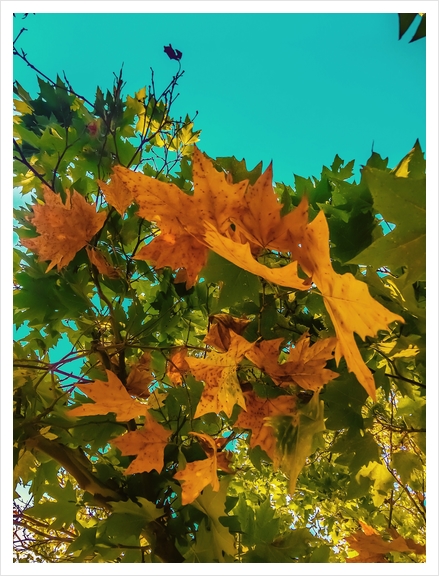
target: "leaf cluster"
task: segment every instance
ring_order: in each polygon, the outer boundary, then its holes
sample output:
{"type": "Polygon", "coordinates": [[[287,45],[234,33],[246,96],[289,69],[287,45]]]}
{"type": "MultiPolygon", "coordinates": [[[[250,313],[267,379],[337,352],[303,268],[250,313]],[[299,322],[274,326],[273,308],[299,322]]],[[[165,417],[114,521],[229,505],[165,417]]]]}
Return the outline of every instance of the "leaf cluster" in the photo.
{"type": "Polygon", "coordinates": [[[14,182],[26,200],[14,213],[18,243],[14,251],[14,323],[28,332],[14,341],[14,452],[16,552],[18,561],[119,562],[293,562],[422,561],[425,531],[425,162],[418,142],[393,170],[375,151],[363,166],[359,183],[353,180],[353,164],[338,157],[315,178],[295,177],[294,187],[272,181],[271,167],[263,174],[261,164],[252,170],[234,157],[210,160],[194,146],[199,137],[191,119],[174,121],[170,114],[179,72],[159,97],[152,85],[124,99],[122,74],[106,94],[98,88],[92,109],[66,82],[41,80],[39,97],[33,99],[19,84],[15,84],[14,147],[14,182]],[[52,361],[51,349],[62,342],[67,348],[61,360],[52,361]],[[344,328],[347,309],[352,329],[344,328]]]}

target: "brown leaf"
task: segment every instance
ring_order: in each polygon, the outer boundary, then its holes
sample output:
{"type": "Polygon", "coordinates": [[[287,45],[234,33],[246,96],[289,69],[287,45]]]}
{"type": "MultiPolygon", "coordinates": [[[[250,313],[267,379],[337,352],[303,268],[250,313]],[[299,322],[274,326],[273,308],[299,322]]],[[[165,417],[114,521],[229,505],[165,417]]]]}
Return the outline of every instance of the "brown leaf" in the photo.
{"type": "Polygon", "coordinates": [[[167,375],[173,384],[179,385],[182,383],[184,374],[190,371],[190,367],[186,360],[187,356],[187,347],[183,347],[173,352],[173,353],[168,360],[167,367],[167,375]]]}
{"type": "Polygon", "coordinates": [[[29,219],[40,235],[36,238],[22,239],[21,244],[39,255],[39,261],[51,260],[46,272],[50,271],[56,264],[58,272],[71,261],[79,250],[83,248],[102,227],[105,221],[106,212],[97,213],[94,204],[88,204],[84,197],[74,190],[72,195],[66,189],[66,204],[62,203],[61,196],[55,193],[45,185],[43,189],[45,205],[33,205],[33,215],[29,219]]]}
{"type": "Polygon", "coordinates": [[[412,539],[405,539],[398,534],[396,530],[392,530],[393,540],[384,540],[382,536],[375,530],[360,520],[361,529],[354,534],[346,538],[346,540],[350,547],[359,552],[358,556],[346,559],[350,563],[358,563],[363,562],[368,563],[387,562],[386,555],[391,552],[396,552],[425,554],[425,546],[417,544],[412,539]]]}
{"type": "Polygon", "coordinates": [[[110,442],[121,450],[122,455],[135,455],[136,457],[126,470],[124,474],[132,474],[144,472],[149,472],[154,469],[160,473],[164,464],[164,450],[172,433],[170,430],[165,428],[160,424],[148,413],[147,414],[144,427],[139,430],[126,433],[110,442]]]}
{"type": "Polygon", "coordinates": [[[211,412],[217,413],[224,411],[229,418],[236,403],[245,409],[245,403],[236,373],[238,364],[245,354],[253,345],[239,335],[230,332],[231,342],[229,350],[225,353],[219,353],[212,351],[207,354],[206,358],[200,359],[193,357],[188,357],[187,362],[194,377],[199,380],[206,382],[194,416],[194,419],[211,412]]]}
{"type": "Polygon", "coordinates": [[[249,429],[252,431],[250,445],[253,449],[258,444],[273,461],[276,457],[276,439],[273,428],[267,424],[266,418],[283,415],[292,416],[296,411],[296,398],[289,395],[285,395],[270,399],[264,399],[257,396],[252,390],[244,393],[246,407],[246,411],[241,411],[233,427],[249,429]]]}
{"type": "Polygon", "coordinates": [[[149,352],[145,352],[141,357],[137,363],[133,365],[127,378],[127,383],[126,387],[128,392],[132,395],[141,398],[148,398],[150,395],[148,387],[153,380],[150,368],[151,362],[151,356],[149,352]]]}
{"type": "Polygon", "coordinates": [[[209,435],[192,432],[190,433],[210,445],[212,451],[210,456],[205,459],[187,463],[185,468],[174,475],[175,479],[182,481],[182,504],[185,505],[193,502],[207,485],[211,484],[214,491],[219,491],[219,482],[217,474],[217,451],[215,441],[209,435]]]}
{"type": "Polygon", "coordinates": [[[266,342],[262,341],[246,354],[247,358],[263,370],[277,383],[281,385],[287,385],[294,383],[307,390],[318,390],[330,381],[338,377],[337,373],[325,368],[326,362],[333,358],[333,352],[337,342],[337,338],[327,338],[319,340],[310,347],[310,339],[307,333],[304,333],[290,350],[286,362],[279,364],[277,360],[279,353],[278,348],[282,338],[266,342]]]}
{"type": "Polygon", "coordinates": [[[120,277],[119,272],[112,266],[108,262],[104,254],[100,251],[94,248],[86,247],[86,251],[90,261],[97,268],[99,273],[108,276],[109,278],[116,279],[120,277]]]}
{"type": "Polygon", "coordinates": [[[207,344],[213,346],[219,350],[225,352],[229,349],[231,340],[230,335],[230,330],[237,334],[241,334],[250,322],[248,319],[239,319],[227,314],[217,314],[211,316],[210,319],[212,323],[209,332],[203,341],[207,344]]]}
{"type": "Polygon", "coordinates": [[[79,389],[95,402],[94,404],[88,403],[69,410],[69,416],[105,415],[111,412],[116,414],[116,421],[121,422],[126,422],[132,419],[145,414],[146,410],[145,405],[140,403],[132,398],[119,379],[113,372],[106,370],[108,381],[95,380],[92,384],[75,384],[79,389]]]}

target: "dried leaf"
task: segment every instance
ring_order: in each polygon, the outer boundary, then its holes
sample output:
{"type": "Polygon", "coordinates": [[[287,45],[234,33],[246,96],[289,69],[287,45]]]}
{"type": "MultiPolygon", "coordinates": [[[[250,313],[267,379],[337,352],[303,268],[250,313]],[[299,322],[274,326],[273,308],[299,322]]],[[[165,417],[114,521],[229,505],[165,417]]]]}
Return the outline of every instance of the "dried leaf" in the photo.
{"type": "Polygon", "coordinates": [[[66,190],[66,204],[62,203],[61,196],[55,193],[45,185],[43,189],[45,205],[33,205],[33,216],[29,218],[39,234],[37,238],[22,239],[22,245],[38,254],[40,261],[51,260],[46,272],[50,271],[56,264],[58,272],[71,261],[79,250],[83,248],[102,227],[105,221],[106,216],[105,212],[97,213],[94,204],[88,204],[84,197],[74,190],[72,195],[66,190]]]}
{"type": "Polygon", "coordinates": [[[83,384],[77,383],[76,386],[90,398],[94,400],[94,404],[88,403],[71,409],[68,413],[71,416],[105,415],[111,412],[116,414],[116,421],[121,422],[126,422],[132,419],[145,414],[146,410],[145,405],[140,403],[132,398],[117,376],[113,372],[106,370],[108,381],[95,380],[92,384],[83,384]]]}
{"type": "Polygon", "coordinates": [[[234,318],[234,317],[228,314],[217,314],[211,316],[210,319],[212,323],[208,333],[204,340],[206,344],[213,346],[219,350],[225,352],[229,349],[231,340],[230,335],[230,331],[240,334],[242,333],[250,322],[251,320],[234,318]]]}
{"type": "Polygon", "coordinates": [[[383,563],[387,562],[386,555],[391,552],[425,554],[425,546],[416,543],[411,539],[405,539],[398,534],[395,530],[390,530],[394,540],[384,540],[382,536],[375,530],[360,520],[361,529],[354,534],[346,538],[346,540],[350,547],[358,552],[358,556],[346,559],[350,563],[383,563]]]}
{"type": "Polygon", "coordinates": [[[165,428],[160,424],[148,413],[147,414],[144,427],[139,430],[126,433],[110,442],[121,450],[122,455],[135,455],[136,457],[126,470],[124,474],[132,474],[144,472],[149,472],[154,469],[160,473],[164,464],[164,450],[172,433],[170,430],[165,428]]]}
{"type": "Polygon", "coordinates": [[[150,368],[151,362],[151,356],[149,352],[145,352],[141,357],[137,363],[133,365],[127,379],[126,390],[132,395],[141,398],[148,398],[150,395],[148,387],[153,380],[150,368]]]}
{"type": "Polygon", "coordinates": [[[125,213],[126,209],[130,206],[134,199],[134,196],[131,187],[127,184],[126,180],[122,178],[120,169],[123,168],[122,173],[127,169],[120,166],[114,166],[111,178],[111,183],[109,184],[97,179],[97,181],[105,196],[107,203],[114,207],[122,217],[125,213]]]}
{"type": "Polygon", "coordinates": [[[182,383],[184,374],[190,371],[190,367],[186,360],[187,356],[187,347],[183,347],[173,352],[173,353],[168,360],[167,367],[167,375],[173,384],[179,385],[182,383]]]}
{"type": "Polygon", "coordinates": [[[145,260],[154,264],[157,271],[167,266],[173,270],[184,269],[184,275],[180,274],[175,282],[185,282],[187,289],[191,288],[196,282],[199,272],[206,264],[209,250],[195,238],[182,230],[180,234],[162,233],[147,245],[143,246],[134,258],[138,260],[145,260]]]}
{"type": "Polygon", "coordinates": [[[182,487],[182,504],[185,505],[193,502],[207,485],[211,484],[214,491],[219,491],[219,482],[217,474],[217,451],[215,441],[209,435],[191,432],[191,434],[203,440],[211,446],[212,454],[205,459],[187,463],[185,468],[175,474],[174,478],[183,482],[182,487]]]}
{"type": "Polygon", "coordinates": [[[284,363],[278,363],[279,346],[283,340],[282,338],[268,341],[262,341],[256,344],[253,349],[246,353],[246,357],[263,370],[279,385],[288,385],[294,383],[307,390],[318,390],[330,381],[338,377],[337,373],[325,368],[326,362],[333,358],[333,352],[337,342],[337,338],[327,338],[319,340],[310,347],[310,338],[306,332],[299,339],[291,349],[284,363]]]}
{"type": "Polygon", "coordinates": [[[272,183],[273,179],[271,162],[267,169],[258,179],[253,186],[249,185],[245,195],[243,205],[238,209],[237,216],[232,216],[232,221],[250,242],[264,248],[286,252],[291,252],[291,242],[300,243],[305,228],[308,222],[308,199],[303,197],[298,207],[284,217],[281,216],[282,205],[273,189],[272,183]]]}
{"type": "Polygon", "coordinates": [[[194,416],[194,419],[211,412],[217,413],[224,411],[229,418],[236,403],[245,409],[244,397],[238,381],[236,372],[238,364],[245,354],[254,345],[238,335],[231,333],[231,344],[229,350],[225,353],[209,352],[206,358],[200,359],[192,357],[186,358],[194,378],[206,382],[194,416]]]}
{"type": "Polygon", "coordinates": [[[279,346],[284,339],[278,338],[271,340],[258,342],[246,355],[256,366],[268,374],[278,385],[285,386],[294,383],[306,390],[318,390],[339,375],[335,372],[325,368],[326,362],[332,358],[334,349],[337,343],[337,338],[323,338],[311,346],[309,336],[305,332],[290,350],[286,362],[278,363],[279,346]]]}
{"type": "Polygon", "coordinates": [[[98,270],[98,272],[109,277],[113,279],[119,278],[119,272],[112,266],[108,262],[104,254],[100,251],[94,248],[86,247],[86,251],[88,256],[91,263],[95,265],[98,270]]]}
{"type": "Polygon", "coordinates": [[[322,210],[313,221],[307,226],[301,247],[294,250],[293,256],[297,258],[301,266],[308,275],[312,276],[313,281],[322,293],[325,304],[334,326],[338,340],[335,350],[335,357],[337,364],[344,355],[349,370],[355,374],[358,380],[372,398],[376,398],[374,378],[362,358],[354,338],[354,332],[358,334],[364,341],[367,336],[375,337],[379,330],[387,330],[389,324],[395,321],[405,322],[402,317],[391,312],[371,297],[366,284],[356,279],[350,272],[340,276],[332,268],[329,251],[329,231],[326,219],[322,210]]]}
{"type": "Polygon", "coordinates": [[[206,221],[205,226],[204,242],[215,252],[224,258],[243,269],[254,274],[262,277],[268,281],[281,286],[305,290],[309,288],[310,281],[301,279],[298,275],[298,262],[292,262],[282,268],[269,268],[260,263],[252,256],[250,243],[239,244],[219,233],[217,229],[206,221]]]}

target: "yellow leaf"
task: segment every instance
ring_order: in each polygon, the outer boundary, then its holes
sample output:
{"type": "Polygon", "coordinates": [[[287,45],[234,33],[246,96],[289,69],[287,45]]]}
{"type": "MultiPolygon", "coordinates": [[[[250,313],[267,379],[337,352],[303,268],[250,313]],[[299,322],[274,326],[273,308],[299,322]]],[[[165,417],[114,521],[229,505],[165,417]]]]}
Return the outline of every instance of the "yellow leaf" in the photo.
{"type": "Polygon", "coordinates": [[[282,268],[269,268],[260,263],[252,256],[250,243],[240,244],[220,234],[216,228],[207,221],[205,227],[204,242],[215,252],[224,258],[243,269],[262,277],[268,281],[281,286],[305,290],[309,288],[309,282],[298,277],[298,262],[292,262],[282,268]]]}
{"type": "Polygon", "coordinates": [[[22,245],[37,253],[40,260],[51,260],[46,272],[52,269],[56,264],[58,271],[69,263],[79,250],[84,247],[103,226],[106,216],[104,212],[96,213],[95,205],[88,204],[84,198],[75,190],[71,196],[67,189],[66,193],[67,197],[65,206],[62,202],[61,196],[53,192],[48,187],[44,186],[44,196],[45,204],[33,206],[34,215],[29,218],[39,234],[39,237],[20,240],[22,245]]]}
{"type": "Polygon", "coordinates": [[[130,206],[134,199],[133,193],[131,189],[127,184],[126,179],[121,176],[124,171],[131,172],[131,171],[120,166],[114,166],[111,178],[111,183],[109,184],[97,179],[97,181],[105,196],[107,203],[114,207],[122,217],[125,213],[126,209],[130,206]]]}
{"type": "Polygon", "coordinates": [[[355,374],[358,380],[372,398],[376,398],[374,378],[362,358],[354,338],[354,331],[364,340],[367,336],[376,337],[379,330],[387,330],[389,324],[395,321],[405,322],[402,317],[391,312],[371,297],[366,284],[356,279],[350,272],[340,276],[332,268],[329,251],[329,230],[324,213],[320,211],[316,218],[307,226],[301,246],[294,249],[294,255],[306,273],[310,275],[322,294],[324,302],[333,323],[338,340],[335,350],[335,357],[337,365],[343,355],[345,357],[348,369],[355,374]]]}
{"type": "Polygon", "coordinates": [[[187,463],[185,468],[175,474],[174,478],[183,482],[182,487],[182,504],[185,505],[193,502],[207,485],[211,484],[214,491],[219,491],[219,482],[217,474],[217,450],[215,442],[209,435],[191,432],[191,435],[195,436],[205,441],[211,448],[212,454],[203,460],[187,463]]]}
{"type": "Polygon", "coordinates": [[[245,353],[254,345],[235,333],[231,333],[231,344],[229,350],[225,353],[219,353],[212,351],[207,354],[206,358],[200,359],[192,357],[187,357],[187,362],[193,375],[196,379],[206,382],[194,416],[195,419],[209,412],[217,413],[224,411],[229,418],[236,403],[245,409],[244,398],[236,373],[238,363],[243,358],[245,353]]]}
{"type": "Polygon", "coordinates": [[[145,405],[140,403],[132,398],[117,376],[113,372],[106,370],[108,381],[104,381],[96,380],[89,384],[76,384],[76,386],[90,398],[94,400],[94,404],[88,403],[69,410],[68,415],[73,416],[104,415],[111,412],[116,414],[116,421],[121,422],[126,422],[141,415],[145,415],[146,411],[145,405]]]}

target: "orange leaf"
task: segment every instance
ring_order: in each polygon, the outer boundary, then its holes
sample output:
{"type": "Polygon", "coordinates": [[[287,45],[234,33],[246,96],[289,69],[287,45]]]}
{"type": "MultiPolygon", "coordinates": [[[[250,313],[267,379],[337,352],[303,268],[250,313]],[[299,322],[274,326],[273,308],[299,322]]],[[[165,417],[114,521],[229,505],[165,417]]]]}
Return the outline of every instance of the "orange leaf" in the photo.
{"type": "Polygon", "coordinates": [[[246,357],[263,370],[279,385],[288,385],[294,382],[302,388],[308,390],[318,390],[330,381],[338,377],[337,373],[325,368],[326,362],[333,357],[333,352],[337,342],[337,338],[327,338],[319,340],[310,347],[310,337],[305,332],[290,350],[286,362],[278,364],[279,346],[283,340],[282,338],[257,343],[253,349],[246,353],[246,357]]]}
{"type": "Polygon", "coordinates": [[[40,260],[51,260],[46,272],[50,271],[56,264],[58,271],[71,261],[79,250],[84,247],[103,226],[106,216],[105,212],[97,213],[94,204],[88,204],[84,197],[74,190],[72,195],[66,189],[66,204],[62,203],[61,195],[55,193],[45,185],[43,190],[45,205],[33,205],[33,216],[29,218],[32,222],[40,236],[21,240],[22,245],[38,254],[40,260]]]}
{"type": "Polygon", "coordinates": [[[272,183],[273,179],[271,162],[266,170],[253,185],[249,185],[245,195],[243,204],[238,210],[237,215],[231,218],[238,230],[242,232],[249,241],[262,247],[285,252],[291,252],[291,235],[294,235],[296,244],[300,242],[305,228],[308,222],[308,203],[307,198],[303,197],[298,207],[284,217],[281,216],[282,205],[273,189],[272,183]],[[286,235],[289,230],[290,236],[286,235]]]}
{"type": "Polygon", "coordinates": [[[206,222],[205,225],[204,241],[212,250],[224,258],[243,269],[262,277],[270,282],[286,287],[295,288],[301,290],[305,290],[309,288],[309,281],[299,278],[298,273],[298,262],[292,262],[282,268],[268,268],[253,258],[250,245],[249,243],[239,244],[228,238],[220,234],[210,223],[206,222]]]}
{"type": "Polygon", "coordinates": [[[97,181],[105,196],[107,203],[114,207],[122,217],[125,213],[126,209],[130,206],[134,199],[133,191],[122,176],[125,170],[129,170],[120,166],[114,166],[111,178],[111,183],[109,184],[97,179],[97,181]]]}
{"type": "Polygon", "coordinates": [[[184,346],[174,352],[170,357],[168,361],[167,368],[167,375],[173,384],[181,384],[183,380],[182,375],[187,372],[191,369],[190,368],[186,360],[187,356],[187,350],[184,346]]]}
{"type": "Polygon", "coordinates": [[[228,350],[231,342],[230,331],[240,334],[242,333],[250,322],[251,320],[234,318],[234,317],[228,314],[218,314],[210,316],[212,323],[209,332],[203,341],[207,344],[211,345],[224,352],[228,350]]]}
{"type": "Polygon", "coordinates": [[[396,531],[393,531],[394,540],[384,540],[380,534],[364,522],[360,522],[362,529],[358,531],[354,534],[346,538],[349,546],[358,552],[358,556],[347,559],[347,562],[354,563],[366,562],[368,563],[387,562],[385,556],[391,552],[396,552],[425,554],[425,546],[417,544],[411,539],[405,539],[399,535],[396,531]]]}
{"type": "Polygon", "coordinates": [[[175,474],[174,478],[183,482],[182,487],[182,505],[191,504],[198,496],[201,492],[208,484],[212,485],[214,491],[219,491],[219,482],[217,474],[217,451],[215,442],[209,435],[192,432],[190,433],[208,443],[212,450],[212,454],[205,459],[187,463],[185,468],[175,474]]]}
{"type": "Polygon", "coordinates": [[[246,411],[241,411],[233,427],[249,429],[252,431],[250,442],[252,448],[258,445],[263,449],[272,460],[275,460],[276,443],[276,439],[273,428],[267,424],[266,418],[274,416],[286,415],[290,416],[295,413],[296,401],[295,397],[289,395],[285,395],[270,399],[264,399],[257,396],[253,391],[244,392],[246,407],[246,411]]]}
{"type": "Polygon", "coordinates": [[[154,380],[150,370],[151,358],[151,353],[145,352],[141,357],[137,363],[133,365],[127,379],[126,390],[132,395],[141,398],[148,398],[150,394],[148,388],[149,384],[154,380]]]}
{"type": "Polygon", "coordinates": [[[144,427],[139,430],[126,433],[110,442],[121,450],[122,455],[135,455],[137,456],[125,471],[125,474],[132,474],[144,472],[149,472],[154,469],[160,473],[164,464],[164,450],[172,433],[170,430],[165,428],[160,424],[148,413],[147,414],[144,427]]]}
{"type": "Polygon", "coordinates": [[[254,345],[238,335],[231,332],[231,344],[229,350],[225,353],[209,352],[206,358],[200,359],[193,357],[188,357],[187,362],[193,375],[196,379],[206,382],[195,413],[194,418],[198,418],[204,414],[212,412],[217,413],[224,411],[229,418],[236,403],[245,409],[244,398],[237,377],[236,372],[239,361],[243,358],[245,353],[254,345]]]}
{"type": "Polygon", "coordinates": [[[76,386],[90,398],[96,402],[93,404],[88,403],[74,408],[69,411],[70,416],[104,415],[112,412],[116,414],[116,421],[121,422],[126,422],[130,420],[146,413],[145,406],[132,398],[119,379],[113,372],[106,370],[108,381],[95,380],[92,384],[81,384],[77,383],[76,386]]]}
{"type": "Polygon", "coordinates": [[[356,279],[350,272],[340,276],[332,268],[329,251],[329,231],[326,219],[322,210],[314,220],[307,226],[301,246],[295,250],[293,255],[298,259],[301,266],[308,275],[312,275],[313,282],[316,284],[323,296],[324,302],[333,323],[338,340],[335,350],[335,357],[337,364],[344,355],[349,370],[355,374],[358,380],[372,398],[376,398],[374,378],[364,362],[354,339],[354,332],[358,334],[364,341],[367,336],[375,337],[379,330],[387,330],[390,323],[396,321],[404,322],[402,317],[391,312],[371,297],[366,284],[356,279]]]}
{"type": "Polygon", "coordinates": [[[191,235],[185,233],[183,229],[180,234],[162,233],[151,241],[150,243],[142,247],[134,259],[149,261],[155,265],[157,270],[169,266],[172,270],[185,269],[185,275],[177,277],[179,282],[185,281],[187,289],[191,288],[195,283],[200,270],[205,266],[209,250],[191,235]]]}
{"type": "Polygon", "coordinates": [[[108,262],[104,254],[100,251],[94,248],[86,247],[86,251],[88,256],[91,263],[95,265],[99,273],[107,276],[114,279],[119,278],[119,274],[117,270],[112,266],[108,262]]]}

